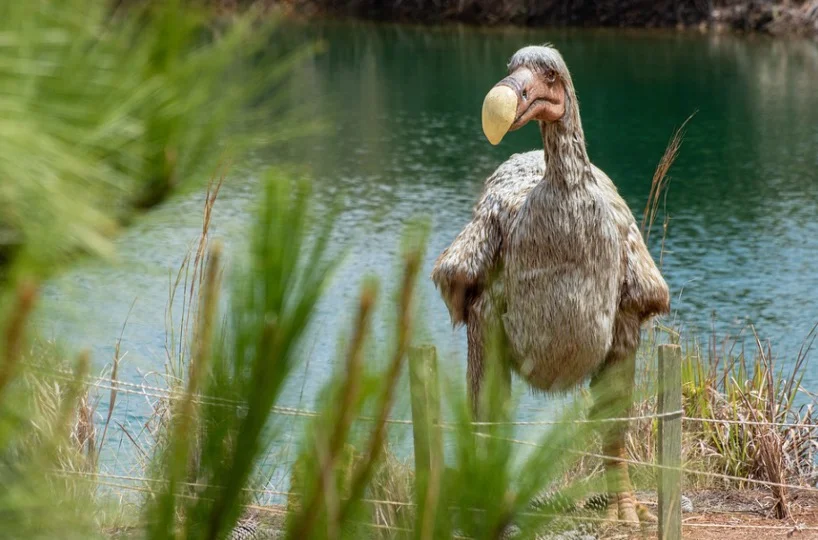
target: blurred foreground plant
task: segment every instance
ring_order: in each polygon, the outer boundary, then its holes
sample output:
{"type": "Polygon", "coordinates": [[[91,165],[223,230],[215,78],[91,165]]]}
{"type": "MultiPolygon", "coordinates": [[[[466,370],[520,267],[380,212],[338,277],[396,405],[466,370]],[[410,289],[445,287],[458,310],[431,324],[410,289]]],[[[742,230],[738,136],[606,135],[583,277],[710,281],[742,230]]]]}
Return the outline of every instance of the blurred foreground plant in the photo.
{"type": "Polygon", "coordinates": [[[74,374],[56,392],[44,391],[44,387],[21,376],[27,368],[22,362],[31,355],[28,343],[28,325],[37,295],[37,288],[30,282],[23,282],[7,298],[11,300],[0,313],[0,326],[3,330],[0,340],[0,486],[0,513],[3,517],[3,538],[87,538],[94,535],[93,514],[82,507],[80,501],[89,498],[92,490],[90,485],[80,486],[53,476],[52,471],[59,467],[83,466],[84,457],[71,442],[77,435],[75,411],[86,393],[82,380],[88,372],[89,360],[87,353],[82,353],[77,360],[74,374]],[[57,394],[59,399],[49,399],[57,394]]]}
{"type": "Polygon", "coordinates": [[[240,515],[247,497],[244,490],[275,431],[275,422],[270,423],[272,410],[296,361],[296,347],[323,291],[333,264],[326,251],[332,220],[314,236],[312,249],[305,247],[309,221],[307,184],[290,184],[270,175],[264,184],[264,195],[253,232],[250,255],[245,272],[236,276],[229,317],[224,332],[213,331],[221,327],[215,301],[218,258],[211,253],[204,285],[204,309],[199,311],[196,348],[190,360],[185,397],[173,412],[169,441],[158,457],[156,475],[168,483],[162,495],[148,503],[145,516],[153,538],[173,537],[178,513],[183,517],[182,528],[188,538],[221,537],[231,529],[240,515]],[[186,482],[207,485],[182,497],[177,489],[186,482]]]}
{"type": "MultiPolygon", "coordinates": [[[[98,445],[93,425],[94,406],[88,403],[88,354],[79,355],[75,375],[49,380],[40,373],[29,373],[22,359],[32,359],[41,369],[63,367],[61,358],[32,351],[29,340],[31,315],[41,280],[59,269],[76,253],[111,254],[111,238],[120,223],[129,221],[136,210],[151,207],[186,185],[196,185],[202,172],[209,173],[218,161],[242,156],[243,152],[294,133],[283,115],[271,116],[281,110],[280,90],[296,60],[312,48],[282,48],[269,40],[276,21],[259,18],[251,11],[216,29],[202,5],[174,0],[147,2],[112,11],[109,2],[90,0],[41,0],[30,2],[4,2],[0,7],[0,146],[0,347],[0,509],[3,538],[88,538],[96,535],[97,507],[89,503],[96,491],[86,477],[73,482],[61,474],[63,470],[95,473],[104,430],[98,445]]],[[[111,408],[117,392],[111,391],[111,408]]]]}
{"type": "Polygon", "coordinates": [[[0,144],[4,148],[0,162],[0,273],[12,261],[29,264],[17,272],[49,272],[76,251],[110,254],[110,238],[119,223],[130,219],[136,210],[155,206],[181,187],[202,184],[202,174],[209,174],[220,160],[240,158],[247,150],[297,133],[290,116],[282,113],[281,90],[295,61],[315,49],[306,46],[283,50],[270,39],[277,24],[272,16],[259,17],[252,9],[215,30],[210,13],[197,3],[174,0],[133,3],[112,12],[109,3],[95,0],[46,0],[30,2],[3,2],[0,8],[0,144]]]}

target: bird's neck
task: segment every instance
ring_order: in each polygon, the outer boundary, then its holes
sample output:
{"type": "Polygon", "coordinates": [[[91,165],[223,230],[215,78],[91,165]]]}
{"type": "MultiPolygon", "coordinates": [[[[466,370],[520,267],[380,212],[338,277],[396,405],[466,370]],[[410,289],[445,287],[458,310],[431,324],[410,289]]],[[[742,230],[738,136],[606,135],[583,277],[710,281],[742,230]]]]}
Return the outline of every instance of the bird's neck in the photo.
{"type": "Polygon", "coordinates": [[[544,149],[545,175],[544,179],[552,184],[572,188],[580,186],[585,183],[594,180],[589,159],[587,153],[583,131],[577,118],[576,122],[561,121],[550,123],[541,122],[540,126],[544,149]]]}

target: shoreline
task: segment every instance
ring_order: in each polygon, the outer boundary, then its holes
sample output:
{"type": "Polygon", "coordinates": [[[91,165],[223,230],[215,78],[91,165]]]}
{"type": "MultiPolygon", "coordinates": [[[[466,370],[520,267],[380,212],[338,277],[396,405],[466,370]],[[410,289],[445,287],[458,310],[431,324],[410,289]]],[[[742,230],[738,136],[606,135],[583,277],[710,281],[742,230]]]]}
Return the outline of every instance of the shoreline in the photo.
{"type": "MultiPolygon", "coordinates": [[[[426,8],[427,0],[421,0],[407,7],[408,2],[396,2],[392,7],[370,0],[350,4],[329,0],[267,0],[263,2],[268,7],[282,9],[288,15],[306,19],[318,18],[363,20],[379,23],[394,23],[428,27],[456,25],[485,28],[518,28],[523,29],[544,28],[677,30],[703,33],[767,35],[779,38],[793,37],[818,39],[818,0],[806,0],[800,5],[790,5],[782,2],[768,3],[749,1],[732,2],[732,5],[705,10],[689,8],[671,14],[661,0],[653,5],[658,7],[645,13],[637,13],[638,9],[632,7],[624,10],[599,8],[594,12],[566,9],[544,9],[539,12],[503,11],[491,7],[456,10],[432,3],[426,8]]],[[[476,6],[482,3],[478,0],[460,2],[466,6],[476,6]]]]}

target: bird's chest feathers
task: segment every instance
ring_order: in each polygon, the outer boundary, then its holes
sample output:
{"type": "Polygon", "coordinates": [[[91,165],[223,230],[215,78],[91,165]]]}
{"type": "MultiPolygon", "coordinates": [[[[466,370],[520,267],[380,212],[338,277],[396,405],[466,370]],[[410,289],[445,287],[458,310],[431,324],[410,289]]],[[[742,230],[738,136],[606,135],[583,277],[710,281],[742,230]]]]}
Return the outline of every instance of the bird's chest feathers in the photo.
{"type": "Polygon", "coordinates": [[[555,189],[543,182],[529,195],[509,233],[504,248],[504,284],[506,309],[501,319],[513,354],[515,368],[531,385],[544,390],[567,388],[598,367],[610,348],[622,274],[622,251],[613,211],[601,192],[582,186],[570,191],[555,189]]]}
{"type": "Polygon", "coordinates": [[[586,270],[592,274],[615,270],[608,265],[615,265],[619,259],[619,239],[611,208],[594,186],[580,186],[571,190],[542,181],[532,192],[521,208],[504,244],[506,265],[511,265],[517,275],[521,273],[558,271],[562,269],[586,270]]]}

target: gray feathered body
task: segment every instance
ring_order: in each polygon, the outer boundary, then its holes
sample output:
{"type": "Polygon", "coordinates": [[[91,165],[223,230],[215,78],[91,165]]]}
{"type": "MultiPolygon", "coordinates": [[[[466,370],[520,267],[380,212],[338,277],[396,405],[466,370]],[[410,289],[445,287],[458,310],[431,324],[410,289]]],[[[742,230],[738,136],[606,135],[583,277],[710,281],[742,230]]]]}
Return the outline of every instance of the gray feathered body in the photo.
{"type": "Polygon", "coordinates": [[[605,361],[611,362],[635,351],[638,345],[641,323],[652,315],[669,311],[669,292],[665,282],[647,250],[630,209],[606,174],[585,160],[567,161],[555,152],[548,161],[555,174],[547,174],[543,149],[512,156],[489,177],[472,219],[438,259],[431,275],[449,309],[454,325],[466,323],[469,343],[469,378],[474,388],[482,377],[483,339],[489,325],[499,321],[511,352],[512,366],[534,389],[545,391],[566,391],[594,374],[605,361]],[[566,182],[565,178],[583,178],[576,182],[566,182]]]}

